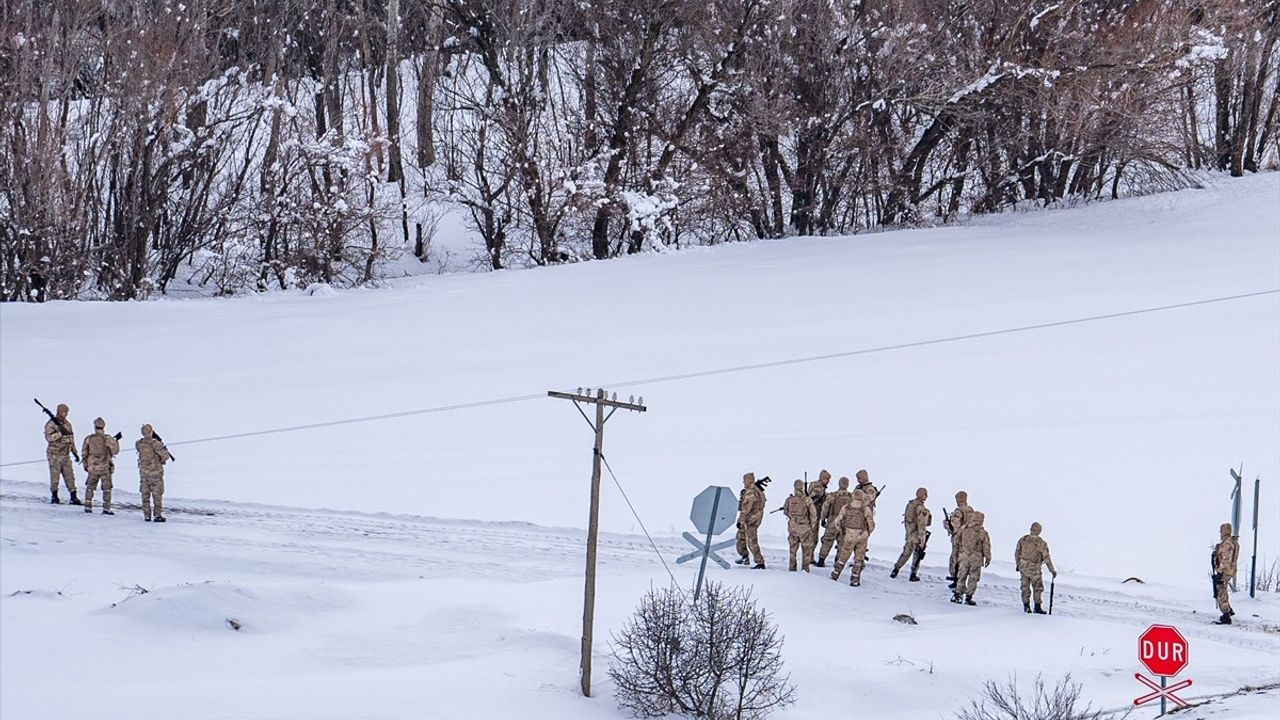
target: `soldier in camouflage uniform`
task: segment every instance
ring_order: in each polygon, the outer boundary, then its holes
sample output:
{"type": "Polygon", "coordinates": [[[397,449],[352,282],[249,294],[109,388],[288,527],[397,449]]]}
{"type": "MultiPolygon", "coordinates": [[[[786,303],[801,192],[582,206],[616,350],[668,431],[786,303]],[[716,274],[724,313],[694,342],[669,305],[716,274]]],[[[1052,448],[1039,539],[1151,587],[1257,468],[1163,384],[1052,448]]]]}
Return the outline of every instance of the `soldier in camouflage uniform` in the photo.
{"type": "Polygon", "coordinates": [[[76,489],[73,463],[71,457],[75,444],[74,430],[69,418],[69,407],[65,404],[59,404],[56,409],[56,419],[49,419],[44,426],[44,436],[47,443],[46,453],[50,476],[51,504],[60,504],[59,489],[59,480],[62,480],[70,494],[70,504],[81,505],[76,489]]]}
{"type": "Polygon", "coordinates": [[[864,469],[860,469],[856,474],[857,485],[855,492],[861,491],[866,494],[866,499],[872,510],[874,512],[879,493],[869,479],[868,471],[864,469]]]}
{"type": "Polygon", "coordinates": [[[740,557],[736,562],[745,566],[749,562],[748,551],[755,560],[755,569],[765,569],[764,559],[758,541],[758,529],[763,519],[766,496],[756,483],[754,473],[748,473],[743,476],[743,489],[739,499],[739,515],[737,523],[737,550],[740,557]]]}
{"type": "Polygon", "coordinates": [[[949,516],[949,531],[951,535],[952,548],[949,561],[947,578],[950,582],[948,588],[957,589],[956,579],[958,571],[959,555],[959,533],[968,523],[974,511],[968,504],[967,492],[962,490],[955,494],[956,506],[949,516]]]}
{"type": "Polygon", "coordinates": [[[94,420],[94,433],[85,438],[81,452],[81,456],[88,475],[86,482],[86,496],[84,500],[84,513],[91,513],[95,490],[101,482],[103,503],[102,515],[113,515],[112,506],[112,499],[114,460],[120,449],[116,438],[105,433],[105,422],[101,417],[94,420]]]}
{"type": "Polygon", "coordinates": [[[973,598],[977,585],[980,580],[982,568],[989,566],[992,558],[990,538],[983,526],[985,517],[983,513],[974,511],[963,529],[957,533],[958,539],[957,544],[959,552],[957,583],[951,602],[960,603],[962,594],[965,605],[976,605],[973,598]]]}
{"type": "Polygon", "coordinates": [[[1048,545],[1040,536],[1042,529],[1041,523],[1033,522],[1030,528],[1030,534],[1023,536],[1018,542],[1015,552],[1015,564],[1021,576],[1021,595],[1025,613],[1046,614],[1042,607],[1042,598],[1044,586],[1042,574],[1043,567],[1047,565],[1051,574],[1055,579],[1057,573],[1052,561],[1048,545]],[[1031,603],[1034,591],[1034,611],[1031,603]]]}
{"type": "Polygon", "coordinates": [[[804,481],[797,479],[794,483],[794,492],[785,502],[783,508],[788,521],[789,555],[789,571],[797,571],[796,553],[800,552],[802,569],[806,572],[810,572],[810,559],[813,553],[814,528],[817,523],[817,511],[805,488],[804,481]]]}
{"type": "Polygon", "coordinates": [[[815,565],[823,568],[832,548],[838,541],[841,534],[835,521],[852,497],[852,493],[848,489],[850,482],[848,477],[841,477],[838,482],[838,490],[827,494],[819,513],[821,527],[825,528],[822,538],[822,544],[815,565]]]}
{"type": "Polygon", "coordinates": [[[903,549],[891,572],[891,578],[896,578],[904,565],[913,558],[909,580],[913,582],[919,581],[918,570],[923,559],[929,534],[928,528],[932,521],[932,514],[925,505],[927,498],[927,488],[918,488],[915,498],[908,502],[904,510],[903,521],[906,535],[903,549]]]}
{"type": "Polygon", "coordinates": [[[138,464],[141,482],[140,487],[144,520],[149,521],[162,522],[166,521],[162,513],[162,498],[164,491],[164,464],[173,458],[164,444],[153,436],[152,425],[146,424],[141,427],[142,436],[135,444],[138,457],[138,464]]]}
{"type": "Polygon", "coordinates": [[[1220,541],[1214,548],[1212,555],[1215,586],[1215,598],[1221,617],[1214,624],[1227,625],[1232,624],[1232,618],[1235,614],[1229,603],[1229,583],[1233,581],[1237,573],[1239,549],[1238,539],[1233,536],[1233,528],[1231,523],[1225,523],[1220,526],[1220,541]]]}
{"type": "MultiPolygon", "coordinates": [[[[808,497],[813,502],[815,509],[820,517],[826,499],[828,486],[832,476],[827,470],[823,469],[819,474],[818,481],[808,486],[808,497]]],[[[814,551],[817,545],[821,529],[817,521],[811,523],[811,535],[808,541],[809,550],[807,560],[808,564],[815,564],[814,551]]]]}
{"type": "Polygon", "coordinates": [[[854,561],[851,568],[851,586],[859,586],[861,573],[864,567],[869,536],[874,529],[874,512],[867,493],[855,491],[850,500],[841,511],[834,523],[841,534],[840,544],[831,578],[837,581],[851,555],[854,561]]]}

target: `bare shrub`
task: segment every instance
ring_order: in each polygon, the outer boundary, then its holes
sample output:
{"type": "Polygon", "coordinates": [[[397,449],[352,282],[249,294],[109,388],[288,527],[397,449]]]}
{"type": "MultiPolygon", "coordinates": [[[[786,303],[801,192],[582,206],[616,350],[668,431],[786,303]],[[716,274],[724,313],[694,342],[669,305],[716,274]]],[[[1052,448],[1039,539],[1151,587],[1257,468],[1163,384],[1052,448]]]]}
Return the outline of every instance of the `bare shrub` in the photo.
{"type": "Polygon", "coordinates": [[[1273,560],[1270,565],[1266,564],[1265,556],[1258,564],[1255,580],[1255,590],[1261,592],[1280,592],[1280,561],[1273,560]]]}
{"type": "Polygon", "coordinates": [[[1037,675],[1029,693],[1024,693],[1020,688],[1015,674],[1002,684],[992,680],[985,683],[981,699],[970,700],[970,705],[956,716],[957,720],[1099,720],[1110,715],[1106,711],[1094,710],[1090,704],[1081,700],[1082,686],[1067,674],[1049,690],[1042,676],[1037,675]]]}
{"type": "Polygon", "coordinates": [[[613,661],[609,670],[619,705],[637,717],[659,717],[674,713],[713,720],[753,720],[795,703],[795,689],[783,671],[781,655],[783,640],[767,612],[752,598],[749,590],[708,582],[699,601],[692,601],[677,589],[650,590],[621,632],[613,636],[613,661]]]}

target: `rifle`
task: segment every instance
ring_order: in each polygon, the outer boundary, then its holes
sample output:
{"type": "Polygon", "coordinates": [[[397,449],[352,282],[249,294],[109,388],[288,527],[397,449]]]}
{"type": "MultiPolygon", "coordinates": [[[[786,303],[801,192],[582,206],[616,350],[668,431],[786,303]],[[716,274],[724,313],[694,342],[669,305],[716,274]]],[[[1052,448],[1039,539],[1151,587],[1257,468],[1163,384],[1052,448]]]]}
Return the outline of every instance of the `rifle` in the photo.
{"type": "Polygon", "coordinates": [[[1219,594],[1219,590],[1223,580],[1221,574],[1216,572],[1216,557],[1217,545],[1215,545],[1210,556],[1210,563],[1212,587],[1213,599],[1217,600],[1219,594]]]}
{"type": "MultiPolygon", "coordinates": [[[[37,399],[33,398],[34,401],[55,424],[64,435],[70,435],[72,434],[60,418],[59,418],[46,407],[37,399]]],[[[80,464],[81,460],[79,454],[75,449],[73,443],[70,451],[76,462],[80,464]]]]}
{"type": "MultiPolygon", "coordinates": [[[[754,484],[755,484],[757,488],[764,492],[771,481],[771,479],[768,475],[764,477],[756,480],[754,484]]],[[[154,436],[154,430],[153,433],[154,436]]]]}
{"type": "Polygon", "coordinates": [[[944,507],[944,526],[949,536],[954,536],[955,533],[950,516],[950,512],[944,507]]]}
{"type": "MultiPolygon", "coordinates": [[[[160,435],[152,428],[152,437],[163,444],[164,442],[160,435]]],[[[166,446],[166,451],[169,455],[169,459],[176,462],[176,457],[172,453],[166,446]]]]}
{"type": "Polygon", "coordinates": [[[923,562],[926,552],[928,542],[931,536],[931,531],[926,530],[925,539],[924,543],[919,547],[916,548],[915,554],[916,560],[915,562],[916,566],[923,562]]]}
{"type": "Polygon", "coordinates": [[[123,436],[122,432],[119,431],[112,437],[118,441],[120,441],[121,440],[123,436]]]}
{"type": "Polygon", "coordinates": [[[1051,579],[1050,595],[1049,602],[1048,614],[1051,615],[1053,614],[1054,594],[1056,579],[1051,579]]]}

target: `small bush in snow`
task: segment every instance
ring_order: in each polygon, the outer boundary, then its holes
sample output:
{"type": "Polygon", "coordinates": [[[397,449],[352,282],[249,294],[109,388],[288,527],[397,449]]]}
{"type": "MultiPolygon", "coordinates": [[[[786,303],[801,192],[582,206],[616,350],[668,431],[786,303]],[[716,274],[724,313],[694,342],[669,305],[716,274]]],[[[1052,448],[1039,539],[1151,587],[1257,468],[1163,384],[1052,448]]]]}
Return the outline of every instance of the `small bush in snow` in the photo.
{"type": "Polygon", "coordinates": [[[1094,711],[1089,703],[1081,701],[1081,686],[1067,674],[1050,690],[1041,676],[1036,676],[1029,693],[1024,693],[1019,687],[1016,676],[1011,677],[1004,683],[987,681],[981,699],[970,701],[970,705],[956,716],[958,720],[1100,720],[1105,716],[1105,711],[1094,711]]]}
{"type": "Polygon", "coordinates": [[[650,590],[622,631],[614,636],[614,660],[609,671],[619,705],[639,718],[678,714],[714,720],[750,720],[766,717],[769,712],[795,703],[795,690],[783,670],[780,652],[783,641],[767,612],[760,608],[748,590],[709,582],[696,603],[678,589],[650,590]]]}
{"type": "Polygon", "coordinates": [[[1280,561],[1274,561],[1268,566],[1265,557],[1259,562],[1255,580],[1255,590],[1261,592],[1280,592],[1280,561]]]}

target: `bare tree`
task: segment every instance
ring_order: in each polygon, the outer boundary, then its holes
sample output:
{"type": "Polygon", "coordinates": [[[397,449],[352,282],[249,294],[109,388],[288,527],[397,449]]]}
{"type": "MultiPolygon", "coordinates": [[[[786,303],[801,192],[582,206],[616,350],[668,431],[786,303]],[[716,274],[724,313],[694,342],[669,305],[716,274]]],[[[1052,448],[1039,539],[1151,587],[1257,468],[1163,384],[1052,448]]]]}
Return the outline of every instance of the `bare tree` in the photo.
{"type": "Polygon", "coordinates": [[[632,619],[614,638],[614,661],[609,670],[620,706],[638,717],[658,717],[674,713],[717,720],[754,720],[795,703],[795,690],[783,672],[781,656],[782,638],[766,612],[760,608],[747,589],[707,583],[699,600],[692,601],[678,589],[652,590],[645,596],[632,619]]]}

